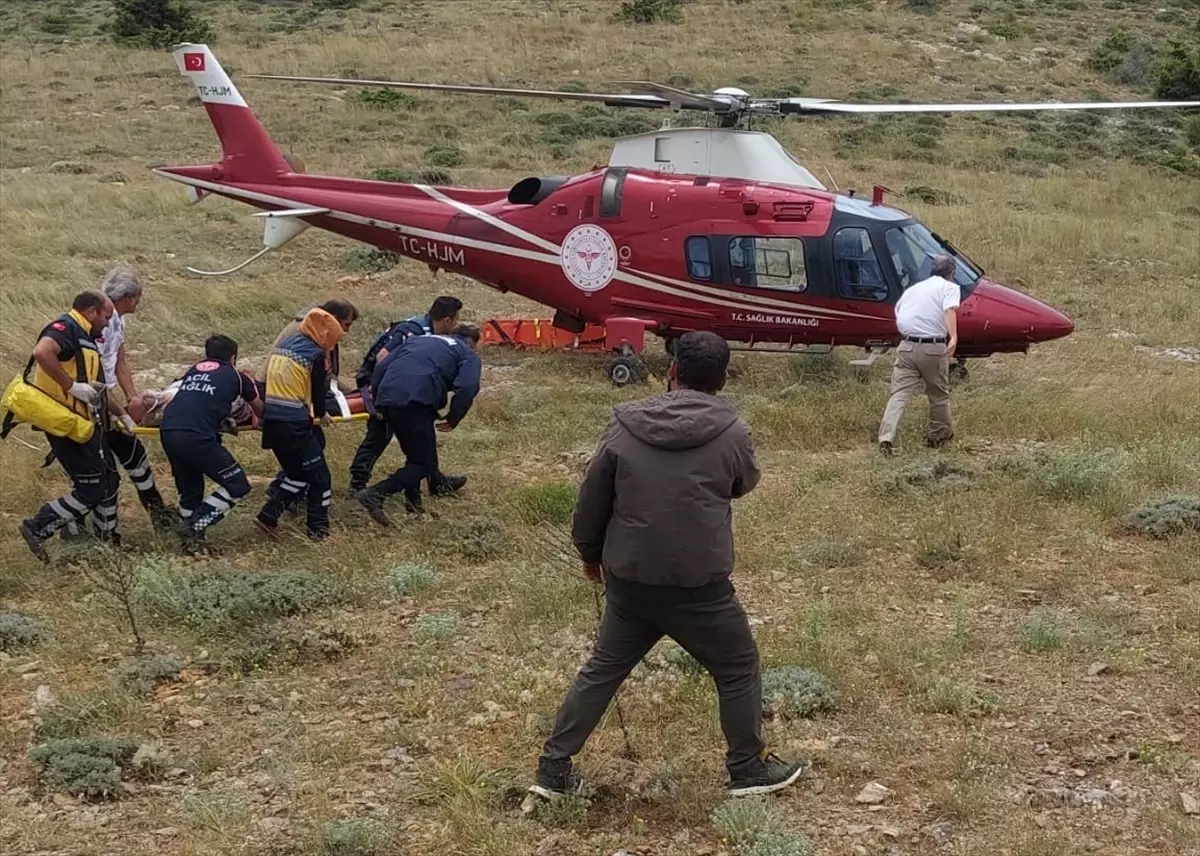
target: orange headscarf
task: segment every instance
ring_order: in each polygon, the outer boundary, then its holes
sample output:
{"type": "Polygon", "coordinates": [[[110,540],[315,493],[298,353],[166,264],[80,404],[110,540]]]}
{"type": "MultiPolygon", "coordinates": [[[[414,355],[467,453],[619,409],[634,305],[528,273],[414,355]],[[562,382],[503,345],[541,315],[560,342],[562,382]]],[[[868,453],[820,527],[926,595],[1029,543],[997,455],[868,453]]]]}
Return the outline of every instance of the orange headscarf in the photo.
{"type": "Polygon", "coordinates": [[[344,331],[335,317],[324,309],[314,308],[306,314],[299,327],[299,332],[313,340],[327,353],[333,349],[344,335],[344,331]]]}

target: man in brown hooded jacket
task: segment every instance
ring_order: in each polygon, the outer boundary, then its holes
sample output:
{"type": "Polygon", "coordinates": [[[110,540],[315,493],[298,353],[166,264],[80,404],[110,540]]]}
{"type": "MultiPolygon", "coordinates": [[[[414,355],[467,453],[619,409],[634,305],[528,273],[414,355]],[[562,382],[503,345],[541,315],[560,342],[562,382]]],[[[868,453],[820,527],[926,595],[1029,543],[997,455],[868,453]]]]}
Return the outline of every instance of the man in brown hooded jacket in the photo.
{"type": "Polygon", "coordinates": [[[806,769],[804,762],[788,763],[767,752],[762,736],[762,698],[758,652],[748,621],[729,579],[734,563],[730,502],[752,491],[760,477],[749,428],[728,401],[715,395],[724,385],[729,359],[729,346],[716,334],[694,331],[677,339],[668,393],[618,407],[586,472],[574,512],[572,536],[590,580],[605,584],[607,605],[592,656],[578,675],[558,713],[553,732],[545,744],[532,792],[550,800],[574,789],[579,782],[569,759],[580,751],[624,679],[664,634],[674,639],[711,673],[718,689],[722,727],[727,743],[728,792],[736,796],[771,792],[792,784],[806,769]]]}

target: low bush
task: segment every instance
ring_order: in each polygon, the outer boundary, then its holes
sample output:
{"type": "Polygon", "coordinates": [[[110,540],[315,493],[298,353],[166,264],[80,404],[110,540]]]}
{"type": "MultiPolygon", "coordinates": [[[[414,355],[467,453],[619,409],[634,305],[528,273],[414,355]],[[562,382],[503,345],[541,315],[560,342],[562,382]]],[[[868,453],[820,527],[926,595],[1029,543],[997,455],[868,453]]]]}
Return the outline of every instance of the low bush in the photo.
{"type": "Polygon", "coordinates": [[[682,13],[682,8],[686,0],[624,0],[615,15],[616,21],[634,24],[671,23],[679,23],[683,20],[682,13]]]}
{"type": "Polygon", "coordinates": [[[363,246],[350,250],[342,258],[342,268],[349,271],[373,273],[381,273],[392,269],[402,261],[402,255],[375,247],[363,246]]]}
{"type": "Polygon", "coordinates": [[[502,552],[505,542],[503,525],[491,518],[475,518],[462,521],[451,521],[441,527],[437,540],[440,547],[457,553],[470,561],[479,562],[494,558],[502,552]]]}
{"type": "Polygon", "coordinates": [[[973,473],[947,460],[939,458],[931,460],[918,461],[903,467],[892,476],[892,487],[900,490],[911,487],[951,488],[968,487],[971,483],[973,473]]]}
{"type": "Polygon", "coordinates": [[[1186,45],[1176,42],[1171,45],[1170,50],[1160,57],[1155,69],[1155,96],[1164,100],[1200,100],[1200,48],[1189,49],[1186,45]]]}
{"type": "Polygon", "coordinates": [[[690,679],[697,679],[703,676],[707,671],[697,659],[681,646],[674,644],[667,648],[663,655],[665,660],[671,667],[690,679]]]}
{"type": "Polygon", "coordinates": [[[196,14],[185,0],[114,0],[109,30],[115,41],[136,47],[160,49],[165,49],[180,43],[212,43],[213,32],[206,22],[196,14]]]}
{"type": "Polygon", "coordinates": [[[1063,643],[1062,631],[1053,617],[1045,614],[1038,614],[1031,617],[1022,623],[1018,629],[1020,647],[1027,652],[1042,652],[1059,649],[1063,643]]]}
{"type": "Polygon", "coordinates": [[[1085,501],[1103,500],[1118,489],[1128,465],[1128,455],[1120,450],[1075,448],[1054,452],[1042,450],[1015,453],[998,459],[993,466],[1000,472],[1023,479],[1034,493],[1052,500],[1085,501]]]}
{"type": "Polygon", "coordinates": [[[68,697],[51,706],[41,714],[41,722],[37,729],[38,738],[47,740],[76,738],[90,733],[107,731],[127,717],[138,703],[127,696],[111,691],[94,691],[68,697]]]}
{"type": "Polygon", "coordinates": [[[736,856],[812,856],[814,848],[805,836],[786,831],[785,824],[772,807],[762,797],[748,797],[730,800],[713,810],[709,819],[724,842],[728,844],[736,856]]]}
{"type": "Polygon", "coordinates": [[[419,99],[396,88],[384,88],[366,88],[353,91],[346,99],[352,103],[368,109],[383,110],[412,110],[420,105],[419,99]]]}
{"type": "Polygon", "coordinates": [[[323,856],[373,856],[380,852],[389,837],[385,826],[377,820],[366,818],[350,818],[330,822],[322,826],[319,843],[319,853],[323,856]]]}
{"type": "Polygon", "coordinates": [[[51,635],[48,627],[42,620],[29,616],[17,613],[0,613],[0,651],[11,652],[24,648],[34,647],[48,641],[51,635]]]}
{"type": "MultiPolygon", "coordinates": [[[[29,758],[38,769],[40,780],[44,787],[81,798],[94,799],[119,797],[123,773],[133,777],[140,774],[136,761],[140,746],[139,741],[127,739],[88,738],[53,740],[29,750],[29,758]]],[[[156,763],[147,767],[146,772],[152,772],[160,766],[156,763]]]]}
{"type": "Polygon", "coordinates": [[[148,654],[132,658],[123,664],[120,671],[121,684],[128,690],[144,695],[152,692],[158,684],[176,679],[183,667],[183,663],[172,656],[157,654],[148,654]]]}
{"type": "Polygon", "coordinates": [[[441,186],[451,184],[453,179],[450,173],[441,169],[425,169],[417,170],[390,168],[376,168],[370,172],[369,177],[375,180],[411,184],[415,183],[441,186]]]}
{"type": "Polygon", "coordinates": [[[458,616],[451,614],[424,613],[419,615],[414,623],[414,635],[423,639],[437,639],[449,637],[455,633],[458,627],[458,616]]]}
{"type": "Polygon", "coordinates": [[[1127,528],[1157,538],[1165,538],[1179,534],[1189,529],[1200,530],[1200,495],[1190,494],[1181,494],[1145,503],[1135,508],[1122,518],[1122,522],[1127,528]]]}
{"type": "Polygon", "coordinates": [[[434,145],[425,150],[424,157],[427,162],[436,167],[452,167],[459,166],[466,162],[466,155],[464,151],[456,146],[434,145]]]}
{"type": "Polygon", "coordinates": [[[265,621],[300,614],[319,608],[349,602],[350,594],[343,583],[326,575],[302,571],[233,571],[206,570],[194,575],[170,571],[143,578],[138,596],[147,609],[160,617],[206,628],[233,628],[260,624],[265,621]]]}
{"type": "Polygon", "coordinates": [[[414,565],[401,565],[392,568],[388,573],[387,580],[387,588],[392,595],[402,597],[411,595],[418,591],[428,588],[435,584],[437,580],[437,574],[427,567],[414,565]]]}
{"type": "Polygon", "coordinates": [[[944,205],[963,204],[966,200],[957,194],[927,185],[907,186],[902,194],[906,197],[910,197],[924,203],[932,205],[944,205]]]}
{"type": "Polygon", "coordinates": [[[838,701],[830,681],[822,675],[812,670],[792,665],[762,670],[762,692],[765,712],[785,719],[810,717],[820,712],[834,710],[838,701]]]}
{"type": "Polygon", "coordinates": [[[262,628],[252,633],[231,657],[231,667],[244,674],[274,666],[297,666],[309,663],[334,662],[344,658],[362,646],[362,641],[353,634],[336,627],[310,628],[297,626],[262,628]]]}
{"type": "Polygon", "coordinates": [[[841,567],[852,567],[861,563],[865,555],[861,545],[850,541],[834,539],[819,539],[803,546],[796,551],[796,557],[805,564],[814,567],[825,569],[841,567]]]}

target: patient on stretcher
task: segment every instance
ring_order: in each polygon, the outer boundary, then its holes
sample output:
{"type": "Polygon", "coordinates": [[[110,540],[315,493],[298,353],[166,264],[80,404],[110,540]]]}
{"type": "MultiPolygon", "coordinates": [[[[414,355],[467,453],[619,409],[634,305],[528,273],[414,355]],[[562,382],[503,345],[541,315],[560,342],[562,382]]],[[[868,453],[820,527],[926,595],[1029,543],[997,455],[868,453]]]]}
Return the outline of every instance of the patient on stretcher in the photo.
{"type": "MultiPolygon", "coordinates": [[[[143,390],[128,406],[128,412],[140,427],[159,427],[165,407],[172,399],[182,380],[178,379],[162,389],[143,390]]],[[[332,415],[346,417],[353,414],[365,412],[365,406],[359,393],[355,391],[344,395],[340,390],[330,389],[326,396],[326,411],[332,415]]],[[[240,397],[234,400],[229,418],[224,421],[221,427],[223,433],[235,434],[241,429],[258,430],[260,426],[257,418],[248,404],[240,397]]],[[[264,382],[255,380],[260,397],[263,393],[264,382]]]]}

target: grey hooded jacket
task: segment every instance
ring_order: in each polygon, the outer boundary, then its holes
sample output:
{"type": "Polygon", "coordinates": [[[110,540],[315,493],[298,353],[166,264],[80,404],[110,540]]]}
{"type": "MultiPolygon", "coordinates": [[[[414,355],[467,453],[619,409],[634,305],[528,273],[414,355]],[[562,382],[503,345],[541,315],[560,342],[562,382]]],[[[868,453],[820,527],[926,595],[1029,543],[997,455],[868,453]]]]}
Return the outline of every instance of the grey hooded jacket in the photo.
{"type": "Polygon", "coordinates": [[[574,511],[572,535],[583,561],[602,564],[606,575],[641,584],[693,588],[729,577],[734,563],[730,501],[752,491],[760,477],[749,427],[726,399],[693,390],[678,390],[617,407],[586,472],[574,511]]]}

